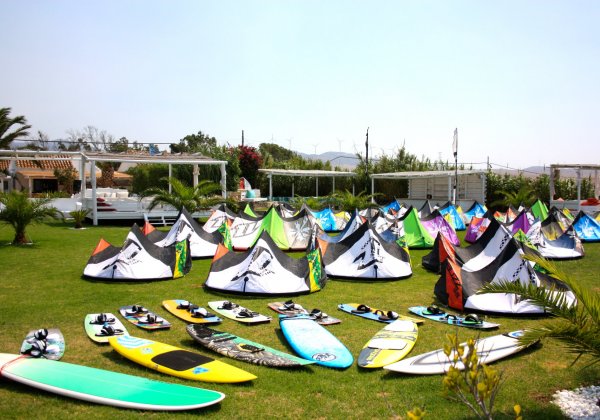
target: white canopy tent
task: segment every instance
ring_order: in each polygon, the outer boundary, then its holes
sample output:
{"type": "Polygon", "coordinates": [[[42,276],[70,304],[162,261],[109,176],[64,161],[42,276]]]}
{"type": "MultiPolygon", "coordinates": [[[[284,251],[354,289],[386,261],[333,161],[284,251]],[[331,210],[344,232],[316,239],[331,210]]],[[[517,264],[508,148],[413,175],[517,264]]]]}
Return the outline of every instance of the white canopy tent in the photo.
{"type": "MultiPolygon", "coordinates": [[[[375,179],[403,180],[408,180],[409,186],[408,199],[417,199],[421,200],[430,199],[437,200],[452,201],[453,195],[453,181],[456,173],[453,169],[446,171],[399,172],[391,173],[379,173],[370,175],[371,181],[371,193],[375,195],[375,179]]],[[[485,200],[486,184],[485,170],[458,170],[457,194],[456,200],[476,200],[484,204],[485,200]]]]}
{"type": "MultiPolygon", "coordinates": [[[[280,176],[299,177],[316,177],[316,195],[318,198],[318,179],[331,177],[333,184],[333,191],[335,191],[335,177],[353,177],[357,174],[353,172],[318,170],[307,170],[285,169],[259,169],[259,172],[266,173],[269,180],[269,200],[272,200],[272,178],[276,175],[280,176]]],[[[292,187],[291,196],[294,197],[294,184],[292,181],[292,187]]],[[[354,192],[354,184],[353,186],[353,194],[354,192]]]]}

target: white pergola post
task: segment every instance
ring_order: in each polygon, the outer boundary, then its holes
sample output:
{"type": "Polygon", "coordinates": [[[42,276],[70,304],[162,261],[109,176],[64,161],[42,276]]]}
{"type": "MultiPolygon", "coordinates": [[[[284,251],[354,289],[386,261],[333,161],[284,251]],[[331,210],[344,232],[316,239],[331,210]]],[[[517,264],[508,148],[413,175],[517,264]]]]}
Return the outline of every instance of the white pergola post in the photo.
{"type": "Polygon", "coordinates": [[[33,179],[31,178],[27,178],[28,184],[28,194],[30,198],[32,197],[33,183],[33,179]]]}
{"type": "MultiPolygon", "coordinates": [[[[226,168],[225,163],[221,163],[220,165],[221,173],[221,180],[222,196],[223,198],[227,198],[227,194],[226,173],[226,168]]],[[[195,187],[198,183],[198,179],[197,176],[197,172],[194,177],[195,181],[195,187]]],[[[196,168],[197,170],[197,164],[196,166],[195,164],[196,168]]]]}
{"type": "Polygon", "coordinates": [[[85,199],[86,185],[86,177],[85,172],[86,160],[83,154],[79,156],[81,157],[80,164],[80,179],[81,185],[80,190],[81,202],[83,203],[85,199]]]}
{"type": "Polygon", "coordinates": [[[270,173],[268,174],[269,184],[269,201],[272,201],[272,174],[270,173]]]}
{"type": "Polygon", "coordinates": [[[579,167],[577,170],[577,191],[578,209],[577,207],[578,212],[581,211],[581,170],[579,167]]]}
{"type": "MultiPolygon", "coordinates": [[[[168,174],[169,180],[172,176],[172,166],[170,163],[168,166],[168,174]]],[[[168,189],[169,193],[172,193],[172,186],[170,182],[168,184],[168,189]]]]}
{"type": "Polygon", "coordinates": [[[482,190],[481,203],[485,205],[486,187],[486,176],[483,174],[480,175],[482,182],[482,190]]]}
{"type": "MultiPolygon", "coordinates": [[[[371,196],[372,194],[371,201],[373,203],[375,203],[374,196],[375,191],[374,188],[375,180],[371,175],[371,196]]],[[[353,194],[354,192],[354,184],[353,186],[353,194]]]]}
{"type": "Polygon", "coordinates": [[[199,168],[198,164],[194,164],[193,167],[193,185],[195,188],[198,184],[199,168]]]}
{"type": "Polygon", "coordinates": [[[92,213],[93,225],[96,226],[98,225],[97,196],[97,194],[96,187],[97,189],[96,180],[95,161],[91,160],[90,163],[90,177],[92,192],[92,213]]]}
{"type": "Polygon", "coordinates": [[[449,176],[448,179],[448,201],[452,201],[455,206],[456,204],[454,199],[453,201],[452,194],[453,196],[452,181],[452,176],[449,176]]]}

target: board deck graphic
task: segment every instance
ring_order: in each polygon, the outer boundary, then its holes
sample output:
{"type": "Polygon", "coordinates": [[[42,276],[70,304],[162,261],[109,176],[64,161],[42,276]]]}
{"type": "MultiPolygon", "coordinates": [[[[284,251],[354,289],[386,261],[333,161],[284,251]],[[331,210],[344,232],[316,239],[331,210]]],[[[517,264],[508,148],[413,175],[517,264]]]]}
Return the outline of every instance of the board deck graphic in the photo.
{"type": "Polygon", "coordinates": [[[368,341],[361,351],[358,357],[358,366],[365,368],[380,368],[386,365],[397,362],[406,356],[412,349],[418,337],[418,327],[413,321],[397,320],[386,326],[374,335],[372,339],[368,341]]]}
{"type": "Polygon", "coordinates": [[[128,332],[120,320],[111,313],[96,313],[92,314],[87,314],[84,319],[84,328],[89,338],[95,342],[100,343],[108,343],[108,338],[115,335],[127,335],[128,332]]]}
{"type": "Polygon", "coordinates": [[[280,315],[279,319],[281,330],[291,346],[297,354],[306,359],[315,361],[317,364],[333,368],[339,368],[343,369],[351,366],[354,360],[350,352],[333,334],[306,315],[299,315],[291,317],[280,315]]]}
{"type": "MultiPolygon", "coordinates": [[[[518,339],[523,333],[523,331],[515,331],[504,334],[497,335],[477,340],[475,347],[480,363],[488,364],[523,350],[525,347],[518,343],[518,339]]],[[[419,355],[385,366],[384,369],[397,372],[411,374],[442,374],[448,371],[451,364],[445,354],[443,348],[419,355]]],[[[456,367],[464,370],[464,365],[459,362],[456,367]]],[[[464,347],[465,343],[460,344],[464,347]]]]}
{"type": "Polygon", "coordinates": [[[0,353],[0,376],[32,387],[64,396],[104,405],[143,410],[161,410],[168,411],[196,409],[218,403],[226,396],[219,392],[200,388],[168,383],[120,373],[57,361],[46,360],[42,358],[32,358],[9,354],[0,353]]]}
{"type": "Polygon", "coordinates": [[[210,324],[216,324],[222,322],[222,319],[203,308],[188,301],[181,299],[174,299],[170,300],[164,300],[162,303],[163,307],[168,311],[179,318],[189,323],[210,324]]]}
{"type": "Polygon", "coordinates": [[[352,303],[347,303],[343,304],[339,304],[338,309],[344,312],[352,314],[363,318],[380,322],[390,323],[398,319],[407,321],[411,321],[417,324],[422,324],[424,320],[408,316],[397,314],[390,314],[391,311],[387,310],[383,310],[362,304],[352,303]],[[398,316],[395,319],[393,315],[398,316]]]}
{"type": "Polygon", "coordinates": [[[317,309],[310,311],[306,310],[300,305],[292,303],[288,302],[274,302],[268,303],[268,307],[278,313],[290,316],[304,314],[311,316],[315,321],[321,325],[332,325],[341,323],[341,320],[323,312],[317,309]]]}
{"type": "Polygon", "coordinates": [[[121,355],[139,364],[166,374],[187,379],[208,382],[232,383],[243,382],[253,380],[256,376],[236,367],[200,354],[189,351],[167,344],[151,340],[128,336],[116,336],[109,339],[110,345],[121,355]]]}
{"type": "Polygon", "coordinates": [[[218,331],[203,325],[191,324],[187,326],[187,331],[194,340],[206,347],[225,356],[250,363],[264,366],[285,368],[292,367],[299,367],[315,363],[314,361],[303,359],[258,343],[242,338],[230,333],[218,331]]]}
{"type": "Polygon", "coordinates": [[[59,360],[63,357],[66,347],[64,336],[58,328],[51,328],[47,329],[43,328],[36,330],[32,330],[27,333],[22,343],[20,351],[21,354],[30,354],[36,357],[42,357],[51,360],[59,360]]]}
{"type": "Polygon", "coordinates": [[[474,315],[462,317],[457,316],[447,313],[441,309],[436,307],[431,307],[417,306],[408,308],[410,312],[433,321],[439,322],[450,325],[480,329],[491,329],[499,327],[500,324],[487,322],[479,319],[479,317],[474,315]]]}
{"type": "Polygon", "coordinates": [[[233,302],[227,301],[214,301],[208,302],[208,306],[217,313],[222,316],[242,323],[251,324],[267,323],[271,321],[271,317],[260,314],[233,302]]]}
{"type": "Polygon", "coordinates": [[[129,306],[124,306],[119,309],[119,313],[128,321],[141,328],[150,330],[163,329],[171,328],[171,324],[165,319],[148,310],[140,305],[127,305],[129,306]]]}

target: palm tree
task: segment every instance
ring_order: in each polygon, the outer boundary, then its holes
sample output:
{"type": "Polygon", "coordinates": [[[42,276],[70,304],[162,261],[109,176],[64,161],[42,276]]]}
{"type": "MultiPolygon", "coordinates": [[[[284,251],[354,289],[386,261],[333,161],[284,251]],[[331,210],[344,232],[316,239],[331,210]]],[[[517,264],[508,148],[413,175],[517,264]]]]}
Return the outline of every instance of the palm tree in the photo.
{"type": "Polygon", "coordinates": [[[513,206],[517,208],[521,205],[529,207],[538,199],[534,194],[533,189],[526,185],[522,185],[517,192],[502,190],[497,192],[504,197],[503,198],[496,200],[490,204],[491,207],[502,206],[513,206]]]}
{"type": "Polygon", "coordinates": [[[18,138],[25,137],[30,134],[26,131],[32,126],[27,124],[27,119],[23,116],[17,116],[11,119],[9,116],[11,108],[0,108],[0,149],[4,149],[8,148],[11,142],[18,138]],[[9,131],[13,125],[22,125],[13,131],[9,133],[9,131]]]}
{"type": "Polygon", "coordinates": [[[205,180],[200,181],[194,188],[173,177],[167,179],[172,188],[172,193],[166,189],[157,187],[152,187],[145,190],[141,195],[143,197],[153,197],[148,209],[151,210],[160,204],[168,204],[180,211],[182,208],[186,208],[190,213],[203,209],[207,209],[215,205],[225,202],[229,203],[229,201],[220,196],[213,194],[221,190],[220,184],[211,181],[205,180]]]}
{"type": "Polygon", "coordinates": [[[365,190],[356,195],[353,194],[347,190],[343,192],[336,192],[330,195],[330,201],[332,206],[348,212],[352,212],[356,209],[360,210],[371,207],[377,207],[377,204],[373,203],[372,199],[380,194],[366,194],[365,190]]]}
{"type": "Polygon", "coordinates": [[[478,293],[512,293],[518,295],[547,310],[557,318],[545,323],[540,327],[526,330],[524,334],[519,340],[523,345],[529,345],[546,338],[553,338],[561,342],[569,352],[576,354],[575,363],[584,353],[592,357],[591,365],[600,362],[600,297],[597,292],[582,286],[558,269],[555,265],[540,257],[528,256],[526,258],[534,262],[544,270],[563,281],[570,288],[577,300],[577,304],[570,305],[562,293],[554,293],[555,290],[529,284],[513,283],[506,281],[496,284],[486,284],[478,293]]]}
{"type": "Polygon", "coordinates": [[[26,234],[26,228],[29,224],[40,222],[49,217],[56,218],[58,214],[57,208],[47,206],[51,200],[47,198],[29,199],[26,193],[15,191],[7,193],[0,193],[0,203],[2,208],[0,211],[0,223],[9,224],[15,229],[15,236],[12,243],[14,245],[20,245],[29,243],[26,234]]]}

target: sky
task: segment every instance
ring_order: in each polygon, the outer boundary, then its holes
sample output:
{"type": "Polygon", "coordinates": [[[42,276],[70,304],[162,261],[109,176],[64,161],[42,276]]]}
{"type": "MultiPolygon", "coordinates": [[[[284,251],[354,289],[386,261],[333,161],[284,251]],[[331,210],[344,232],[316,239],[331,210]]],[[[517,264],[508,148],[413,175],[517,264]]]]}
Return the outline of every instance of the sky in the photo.
{"type": "Polygon", "coordinates": [[[73,0],[2,0],[0,19],[0,107],[12,107],[12,115],[25,115],[34,133],[41,130],[52,139],[66,138],[68,132],[90,126],[130,141],[168,143],[200,131],[216,138],[220,144],[240,145],[242,129],[247,146],[270,142],[305,153],[336,151],[364,153],[367,127],[369,131],[370,155],[391,154],[404,145],[410,153],[433,160],[453,161],[452,144],[454,129],[458,129],[458,163],[490,163],[516,168],[557,163],[600,164],[600,2],[595,0],[525,0],[483,1],[479,0],[361,1],[344,0],[202,1],[109,0],[100,2],[73,0]]]}

